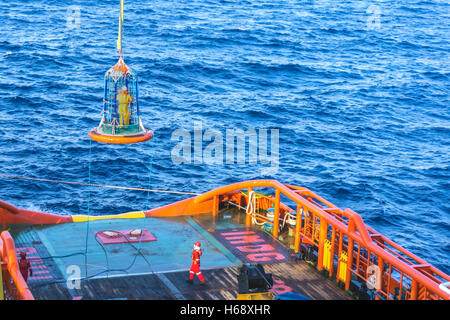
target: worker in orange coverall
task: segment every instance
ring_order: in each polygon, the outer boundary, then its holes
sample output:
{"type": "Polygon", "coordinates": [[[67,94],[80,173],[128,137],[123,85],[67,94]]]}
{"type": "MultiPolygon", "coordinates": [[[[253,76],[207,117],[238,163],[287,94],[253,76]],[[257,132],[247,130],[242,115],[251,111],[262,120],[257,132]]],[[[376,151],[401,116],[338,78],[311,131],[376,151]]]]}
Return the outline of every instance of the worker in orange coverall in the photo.
{"type": "Polygon", "coordinates": [[[29,272],[31,277],[33,274],[32,269],[30,263],[26,258],[26,254],[25,252],[21,252],[20,254],[19,267],[21,273],[25,281],[27,281],[28,277],[28,274],[29,272]]]}
{"type": "Polygon", "coordinates": [[[200,256],[202,255],[202,251],[200,248],[201,244],[197,241],[194,245],[194,247],[192,253],[192,262],[193,260],[190,270],[190,277],[187,281],[187,282],[192,284],[193,283],[194,273],[198,277],[202,285],[205,283],[204,278],[200,270],[200,256]]]}

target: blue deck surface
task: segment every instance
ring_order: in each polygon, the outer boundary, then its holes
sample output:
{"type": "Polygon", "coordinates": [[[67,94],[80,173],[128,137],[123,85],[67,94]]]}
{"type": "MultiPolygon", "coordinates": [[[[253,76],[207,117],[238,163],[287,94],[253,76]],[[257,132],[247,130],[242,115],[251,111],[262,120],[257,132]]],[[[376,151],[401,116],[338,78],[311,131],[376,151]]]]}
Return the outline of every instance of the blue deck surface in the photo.
{"type": "Polygon", "coordinates": [[[85,277],[87,268],[87,276],[101,277],[122,275],[145,274],[155,272],[164,272],[188,270],[191,263],[192,244],[196,241],[201,241],[204,254],[201,263],[203,269],[231,266],[239,263],[228,250],[219,243],[206,231],[202,232],[203,228],[190,218],[178,217],[172,218],[120,219],[92,221],[89,224],[89,230],[86,222],[80,223],[73,223],[50,226],[37,229],[38,234],[51,256],[60,258],[54,258],[62,274],[67,278],[67,268],[72,265],[79,266],[81,271],[81,277],[85,277]],[[157,241],[140,243],[141,251],[144,256],[138,255],[134,264],[132,265],[139,243],[110,244],[102,246],[96,241],[94,232],[109,230],[122,230],[136,228],[146,228],[157,237],[157,241]],[[66,257],[61,257],[79,252],[84,254],[86,246],[86,234],[88,234],[87,264],[84,255],[79,254],[66,257]],[[117,271],[105,271],[109,269],[117,271]],[[121,271],[116,269],[128,269],[121,271]]]}

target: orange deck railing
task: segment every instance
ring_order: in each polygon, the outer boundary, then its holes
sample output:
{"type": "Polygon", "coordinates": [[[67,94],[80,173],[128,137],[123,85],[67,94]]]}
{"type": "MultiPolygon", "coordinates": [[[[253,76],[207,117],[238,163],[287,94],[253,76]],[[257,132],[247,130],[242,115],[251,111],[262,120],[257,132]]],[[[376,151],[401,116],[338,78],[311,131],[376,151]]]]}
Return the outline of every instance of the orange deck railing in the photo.
{"type": "Polygon", "coordinates": [[[2,286],[0,286],[3,291],[1,294],[4,298],[14,300],[34,300],[34,298],[19,270],[19,266],[17,261],[15,245],[13,239],[8,231],[2,231],[0,238],[0,255],[2,278],[2,286]]]}
{"type": "MultiPolygon", "coordinates": [[[[253,217],[277,227],[284,215],[291,211],[295,211],[297,216],[294,232],[295,236],[294,247],[296,252],[300,252],[302,243],[307,243],[315,246],[318,252],[317,269],[322,270],[328,270],[329,276],[345,284],[345,289],[349,290],[352,279],[359,279],[366,284],[370,277],[370,284],[375,291],[377,299],[450,299],[450,295],[441,289],[439,285],[450,280],[449,276],[364,224],[362,218],[356,213],[349,209],[342,210],[306,188],[283,184],[274,180],[253,180],[230,185],[213,190],[192,199],[197,204],[213,199],[213,215],[217,210],[217,204],[234,192],[238,203],[243,194],[236,192],[247,188],[248,194],[244,194],[245,206],[248,202],[248,195],[255,188],[273,188],[275,192],[275,197],[262,196],[258,199],[260,208],[274,206],[274,217],[272,222],[257,213],[253,217]],[[280,201],[282,194],[296,204],[295,210],[288,207],[280,201]]],[[[273,237],[278,238],[279,228],[272,227],[273,237]]],[[[246,223],[250,227],[252,217],[248,213],[246,223]]]]}

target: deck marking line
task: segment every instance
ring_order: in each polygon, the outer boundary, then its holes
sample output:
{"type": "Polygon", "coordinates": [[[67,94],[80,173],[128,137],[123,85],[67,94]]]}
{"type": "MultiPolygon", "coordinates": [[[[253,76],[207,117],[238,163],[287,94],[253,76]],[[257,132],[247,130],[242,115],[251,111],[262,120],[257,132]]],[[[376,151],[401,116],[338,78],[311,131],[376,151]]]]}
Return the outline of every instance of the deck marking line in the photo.
{"type": "Polygon", "coordinates": [[[58,255],[54,249],[51,243],[48,239],[45,234],[42,230],[35,230],[43,245],[46,249],[54,262],[56,266],[59,270],[63,279],[67,280],[65,266],[61,258],[56,258],[58,255]]]}
{"type": "MultiPolygon", "coordinates": [[[[124,274],[125,273],[115,274],[111,274],[107,276],[97,276],[91,279],[99,279],[110,278],[125,277],[140,276],[144,276],[154,274],[164,274],[169,273],[184,272],[188,273],[190,269],[186,268],[182,268],[184,269],[179,269],[165,270],[149,272],[134,273],[130,273],[124,274]]],[[[227,268],[225,267],[220,267],[213,266],[209,267],[202,267],[202,270],[211,270],[219,268],[219,269],[223,268],[227,268]]],[[[72,280],[79,280],[79,278],[72,278],[72,280]]]]}
{"type": "Polygon", "coordinates": [[[178,300],[186,300],[186,299],[181,293],[175,285],[162,273],[157,273],[156,275],[164,284],[178,300]]]}

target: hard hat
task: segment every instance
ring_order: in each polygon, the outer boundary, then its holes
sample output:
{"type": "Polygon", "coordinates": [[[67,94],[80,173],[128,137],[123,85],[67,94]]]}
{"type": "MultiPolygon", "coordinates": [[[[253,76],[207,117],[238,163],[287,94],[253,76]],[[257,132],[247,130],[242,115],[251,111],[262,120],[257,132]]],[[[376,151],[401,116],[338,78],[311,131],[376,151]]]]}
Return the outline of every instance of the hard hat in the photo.
{"type": "Polygon", "coordinates": [[[198,247],[202,246],[201,245],[201,244],[198,240],[197,243],[196,241],[194,245],[198,247]]]}
{"type": "Polygon", "coordinates": [[[124,85],[121,89],[124,91],[127,91],[127,87],[125,86],[124,85]]]}

